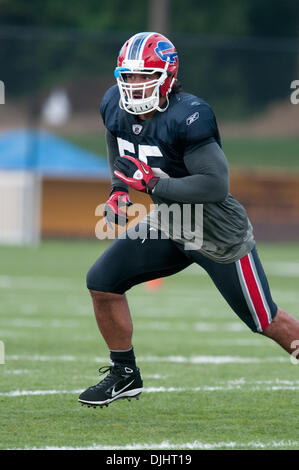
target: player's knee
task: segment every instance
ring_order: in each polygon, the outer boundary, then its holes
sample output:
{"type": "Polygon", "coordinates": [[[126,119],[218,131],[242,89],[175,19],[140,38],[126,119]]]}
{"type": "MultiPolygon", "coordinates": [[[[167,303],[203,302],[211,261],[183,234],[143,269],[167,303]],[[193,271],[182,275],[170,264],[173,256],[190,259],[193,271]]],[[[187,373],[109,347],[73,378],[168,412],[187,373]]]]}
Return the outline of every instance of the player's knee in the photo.
{"type": "Polygon", "coordinates": [[[115,290],[115,281],[109,273],[106,266],[98,260],[89,270],[86,276],[86,285],[89,290],[92,291],[107,293],[120,293],[115,290]]]}
{"type": "Polygon", "coordinates": [[[89,270],[86,276],[86,284],[87,288],[91,291],[105,292],[109,292],[109,286],[107,282],[107,279],[105,278],[103,270],[101,269],[101,265],[98,264],[97,266],[93,265],[89,270]]]}
{"type": "Polygon", "coordinates": [[[121,297],[121,295],[120,294],[116,294],[111,292],[107,292],[95,290],[90,290],[90,293],[93,300],[97,305],[102,304],[104,304],[108,302],[115,301],[115,299],[117,299],[121,297]]]}
{"type": "Polygon", "coordinates": [[[293,327],[291,319],[291,315],[284,311],[279,308],[277,308],[277,313],[268,326],[263,331],[263,335],[271,337],[279,331],[282,334],[286,333],[291,330],[292,326],[293,327]]]}

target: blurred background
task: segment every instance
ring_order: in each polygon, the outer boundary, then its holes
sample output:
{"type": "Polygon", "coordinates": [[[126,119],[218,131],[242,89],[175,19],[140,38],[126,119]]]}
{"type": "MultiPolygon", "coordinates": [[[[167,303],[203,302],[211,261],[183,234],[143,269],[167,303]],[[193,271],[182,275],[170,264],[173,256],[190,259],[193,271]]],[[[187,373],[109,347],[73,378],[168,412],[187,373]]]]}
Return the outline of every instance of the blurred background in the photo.
{"type": "MultiPolygon", "coordinates": [[[[103,127],[99,113],[100,100],[108,87],[114,84],[113,72],[121,45],[132,35],[141,31],[157,31],[167,35],[177,48],[180,60],[179,78],[185,91],[196,94],[209,102],[216,114],[222,136],[223,146],[231,167],[231,193],[244,204],[254,225],[257,240],[299,240],[299,105],[291,102],[292,82],[299,79],[299,3],[295,0],[251,0],[245,3],[238,0],[155,0],[123,2],[119,0],[89,0],[68,2],[64,0],[0,0],[0,80],[4,83],[5,104],[0,104],[0,244],[31,244],[47,238],[78,238],[95,239],[96,206],[106,201],[110,186],[103,127]]],[[[149,203],[143,196],[134,192],[134,201],[149,203]]]]}

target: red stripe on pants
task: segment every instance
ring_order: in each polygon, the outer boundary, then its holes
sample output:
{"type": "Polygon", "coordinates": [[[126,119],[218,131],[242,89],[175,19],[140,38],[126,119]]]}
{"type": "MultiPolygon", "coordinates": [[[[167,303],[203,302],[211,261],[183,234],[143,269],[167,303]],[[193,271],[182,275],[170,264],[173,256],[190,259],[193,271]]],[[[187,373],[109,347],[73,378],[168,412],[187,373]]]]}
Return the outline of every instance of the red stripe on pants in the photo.
{"type": "Polygon", "coordinates": [[[249,256],[247,255],[240,259],[240,261],[242,270],[245,281],[251,300],[253,304],[259,320],[263,332],[268,325],[269,325],[269,321],[268,317],[258,285],[256,281],[254,273],[250,264],[249,256]]]}

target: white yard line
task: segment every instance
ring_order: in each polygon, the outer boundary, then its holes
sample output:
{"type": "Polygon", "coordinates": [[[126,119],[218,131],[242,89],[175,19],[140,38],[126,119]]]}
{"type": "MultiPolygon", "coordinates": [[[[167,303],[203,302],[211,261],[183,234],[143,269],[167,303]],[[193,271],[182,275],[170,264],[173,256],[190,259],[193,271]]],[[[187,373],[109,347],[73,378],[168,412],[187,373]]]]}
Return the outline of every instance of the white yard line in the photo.
{"type": "Polygon", "coordinates": [[[35,319],[23,317],[19,318],[5,319],[2,323],[9,327],[24,328],[30,328],[28,329],[37,328],[78,328],[82,325],[80,321],[72,320],[73,319],[67,320],[53,319],[45,319],[40,316],[40,319],[35,319]]]}
{"type": "MultiPolygon", "coordinates": [[[[190,321],[182,322],[159,321],[143,320],[136,319],[135,322],[135,329],[161,331],[187,331],[210,332],[226,331],[229,332],[248,332],[248,328],[241,322],[205,322],[205,321],[190,323],[190,321]]],[[[16,318],[7,318],[2,320],[2,326],[6,326],[7,332],[9,328],[30,328],[28,329],[37,328],[73,328],[80,327],[81,323],[80,320],[52,318],[42,318],[41,316],[37,319],[32,319],[32,317],[22,317],[16,318]]]]}
{"type": "MultiPolygon", "coordinates": [[[[58,356],[36,355],[29,355],[26,354],[22,355],[7,355],[5,356],[6,362],[13,361],[28,361],[47,362],[72,362],[80,360],[80,359],[74,356],[58,356]]],[[[105,362],[107,362],[107,358],[106,357],[105,362]]]]}
{"type": "MultiPolygon", "coordinates": [[[[16,276],[0,275],[0,289],[16,289],[16,286],[18,289],[39,290],[59,290],[64,291],[66,290],[78,288],[79,283],[66,278],[47,277],[36,276],[16,276]]],[[[84,289],[84,284],[82,281],[82,286],[84,289]]]]}
{"type": "MultiPolygon", "coordinates": [[[[262,263],[266,274],[273,276],[299,277],[299,262],[286,262],[280,261],[282,262],[272,261],[265,261],[264,262],[262,258],[262,263]]],[[[197,276],[206,275],[208,274],[200,267],[195,264],[193,264],[177,275],[197,276]]]]}
{"type": "Polygon", "coordinates": [[[155,321],[135,320],[135,329],[139,329],[161,331],[187,331],[210,332],[220,332],[218,331],[236,332],[249,331],[247,327],[241,322],[203,322],[190,323],[190,321],[182,322],[155,321]]]}
{"type": "Polygon", "coordinates": [[[95,443],[85,447],[76,447],[64,446],[58,447],[53,446],[37,447],[25,447],[24,450],[107,450],[111,451],[120,450],[174,450],[182,449],[189,450],[209,450],[222,448],[229,449],[235,449],[239,448],[244,449],[250,449],[289,448],[296,449],[299,445],[299,441],[285,441],[270,441],[266,442],[258,441],[241,442],[235,441],[227,441],[210,443],[197,441],[181,443],[172,443],[168,441],[163,441],[159,443],[134,443],[121,446],[108,446],[95,443]]]}
{"type": "Polygon", "coordinates": [[[166,356],[168,357],[151,356],[139,357],[137,362],[158,362],[181,363],[204,364],[228,364],[237,363],[248,364],[252,363],[283,362],[289,362],[289,358],[281,357],[275,357],[263,358],[251,357],[229,356],[207,356],[192,356],[188,357],[182,356],[166,356]]]}
{"type": "MultiPolygon", "coordinates": [[[[245,364],[268,363],[281,363],[290,362],[290,358],[281,356],[263,358],[255,357],[227,356],[209,356],[204,355],[200,356],[192,356],[188,357],[184,356],[142,356],[138,357],[138,362],[173,363],[177,363],[182,364],[186,363],[197,364],[232,364],[237,363],[245,364]]],[[[29,355],[26,354],[22,355],[6,355],[6,361],[29,361],[52,362],[80,362],[84,361],[100,363],[109,363],[109,359],[108,356],[102,357],[90,358],[79,356],[64,355],[62,356],[34,355],[29,355]]]]}
{"type": "MultiPolygon", "coordinates": [[[[277,379],[266,381],[257,381],[247,382],[243,379],[240,379],[212,385],[204,385],[197,387],[162,387],[164,386],[156,387],[146,387],[143,389],[143,393],[170,393],[193,392],[197,392],[201,391],[204,392],[223,391],[242,390],[247,392],[254,391],[269,391],[288,390],[295,391],[299,390],[299,381],[286,381],[277,379]]],[[[7,397],[35,396],[56,395],[67,394],[71,395],[76,394],[80,394],[83,390],[79,389],[71,390],[57,390],[16,390],[5,392],[1,392],[0,396],[7,397]]]]}
{"type": "MultiPolygon", "coordinates": [[[[267,341],[267,348],[276,348],[275,343],[269,342],[264,338],[255,337],[247,338],[214,338],[203,336],[201,336],[199,341],[201,345],[221,346],[238,347],[246,347],[250,346],[255,347],[265,347],[267,341]]],[[[0,335],[0,339],[4,340],[7,338],[25,337],[26,339],[28,336],[28,332],[24,331],[23,329],[18,331],[14,330],[9,330],[1,330],[0,335]]],[[[73,339],[85,341],[91,341],[94,339],[93,335],[81,334],[77,333],[75,337],[73,334],[73,339]]],[[[208,329],[204,330],[201,331],[208,331],[208,329]]]]}
{"type": "Polygon", "coordinates": [[[264,268],[266,272],[273,276],[299,277],[299,262],[282,262],[271,261],[267,262],[262,262],[264,268]]]}
{"type": "Polygon", "coordinates": [[[6,370],[4,369],[3,373],[6,375],[21,375],[30,373],[31,371],[27,370],[29,369],[25,369],[19,370],[20,369],[6,370]]]}
{"type": "MultiPolygon", "coordinates": [[[[15,289],[17,284],[18,289],[29,289],[59,290],[63,291],[71,289],[77,289],[79,285],[84,289],[84,282],[80,285],[80,280],[76,281],[68,278],[63,278],[36,276],[24,276],[4,275],[0,275],[0,289],[15,289]]],[[[268,275],[275,276],[299,277],[299,262],[289,262],[265,261],[263,264],[265,270],[268,275]]],[[[206,272],[200,267],[196,265],[192,265],[177,275],[178,276],[184,275],[189,276],[207,276],[206,272]]]]}
{"type": "Polygon", "coordinates": [[[27,336],[27,335],[25,332],[21,331],[9,330],[5,330],[1,329],[0,332],[0,338],[1,340],[5,340],[7,338],[17,338],[27,336]]]}

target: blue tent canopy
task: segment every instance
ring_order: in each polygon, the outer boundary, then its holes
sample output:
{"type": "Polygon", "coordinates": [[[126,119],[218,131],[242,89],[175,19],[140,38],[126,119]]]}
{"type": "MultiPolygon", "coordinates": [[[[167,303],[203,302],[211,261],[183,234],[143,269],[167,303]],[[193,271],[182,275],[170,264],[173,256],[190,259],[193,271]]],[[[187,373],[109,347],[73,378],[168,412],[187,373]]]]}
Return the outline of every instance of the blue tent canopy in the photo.
{"type": "Polygon", "coordinates": [[[108,166],[105,157],[90,152],[80,148],[59,137],[45,131],[27,130],[23,129],[9,131],[0,134],[0,169],[19,170],[31,170],[36,172],[43,176],[75,178],[77,177],[98,178],[107,179],[110,175],[108,166]]]}

